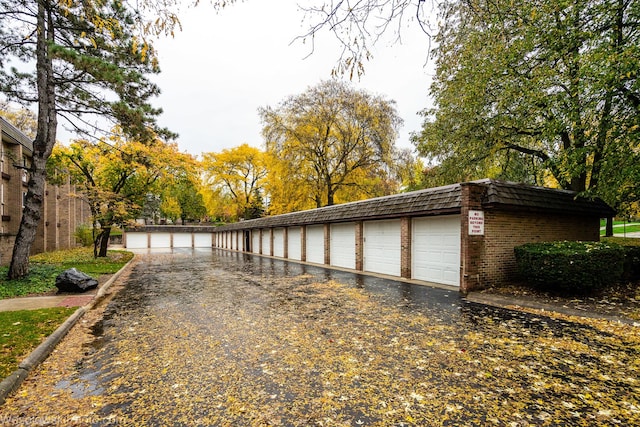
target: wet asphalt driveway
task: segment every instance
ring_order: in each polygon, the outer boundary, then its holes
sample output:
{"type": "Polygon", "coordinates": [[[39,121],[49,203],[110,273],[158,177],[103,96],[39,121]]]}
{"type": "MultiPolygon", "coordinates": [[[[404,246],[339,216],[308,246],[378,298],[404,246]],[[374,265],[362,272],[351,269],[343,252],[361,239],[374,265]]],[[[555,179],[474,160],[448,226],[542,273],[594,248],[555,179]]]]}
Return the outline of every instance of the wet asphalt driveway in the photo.
{"type": "Polygon", "coordinates": [[[16,395],[0,409],[0,421],[13,426],[31,422],[38,425],[267,426],[417,426],[640,425],[640,338],[637,327],[594,321],[581,323],[466,303],[455,290],[448,291],[217,250],[143,256],[104,311],[103,319],[92,326],[90,335],[79,344],[71,338],[28,378],[16,395]]]}

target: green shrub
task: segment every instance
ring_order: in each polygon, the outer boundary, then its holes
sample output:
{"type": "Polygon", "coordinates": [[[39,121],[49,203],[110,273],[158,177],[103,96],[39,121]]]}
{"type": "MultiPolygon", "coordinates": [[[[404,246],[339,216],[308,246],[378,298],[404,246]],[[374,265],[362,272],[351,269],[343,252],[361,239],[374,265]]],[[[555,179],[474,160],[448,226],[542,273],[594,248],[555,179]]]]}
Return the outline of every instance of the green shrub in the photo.
{"type": "Polygon", "coordinates": [[[635,238],[609,237],[602,240],[609,243],[614,243],[623,246],[625,253],[623,278],[626,280],[636,280],[640,279],[640,239],[635,238]]]}
{"type": "Polygon", "coordinates": [[[515,252],[518,270],[521,277],[533,286],[548,290],[553,289],[576,292],[586,292],[611,285],[619,281],[622,277],[625,252],[621,246],[614,243],[604,242],[565,242],[559,242],[526,244],[515,248],[515,252]]]}
{"type": "Polygon", "coordinates": [[[74,235],[79,243],[84,247],[93,247],[93,231],[92,227],[85,225],[79,225],[76,229],[74,235]]]}

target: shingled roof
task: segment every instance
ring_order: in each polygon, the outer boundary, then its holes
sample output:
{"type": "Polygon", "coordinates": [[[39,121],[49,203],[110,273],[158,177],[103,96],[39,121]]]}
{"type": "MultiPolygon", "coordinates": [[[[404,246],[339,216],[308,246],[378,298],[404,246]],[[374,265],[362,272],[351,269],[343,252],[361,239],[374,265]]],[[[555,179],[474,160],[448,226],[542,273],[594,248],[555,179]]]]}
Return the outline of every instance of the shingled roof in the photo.
{"type": "Polygon", "coordinates": [[[401,216],[409,213],[414,216],[421,215],[430,215],[446,213],[456,213],[460,211],[461,204],[460,197],[460,184],[446,186],[404,193],[337,205],[244,221],[223,226],[225,230],[293,226],[362,220],[381,219],[401,216]]]}
{"type": "Polygon", "coordinates": [[[601,200],[589,200],[578,198],[575,192],[551,189],[489,179],[484,179],[467,183],[462,183],[399,194],[303,211],[238,222],[219,227],[218,231],[296,226],[328,223],[393,218],[404,216],[421,216],[459,213],[461,209],[461,188],[465,185],[480,185],[486,187],[483,199],[483,207],[487,209],[502,208],[584,215],[598,215],[602,217],[613,215],[614,211],[601,200]]]}
{"type": "Polygon", "coordinates": [[[483,208],[500,207],[504,208],[525,209],[533,211],[563,213],[579,215],[598,215],[602,218],[615,215],[615,211],[603,201],[597,198],[592,200],[581,197],[575,192],[571,191],[538,187],[517,183],[486,179],[476,182],[486,185],[487,189],[483,201],[483,208]]]}

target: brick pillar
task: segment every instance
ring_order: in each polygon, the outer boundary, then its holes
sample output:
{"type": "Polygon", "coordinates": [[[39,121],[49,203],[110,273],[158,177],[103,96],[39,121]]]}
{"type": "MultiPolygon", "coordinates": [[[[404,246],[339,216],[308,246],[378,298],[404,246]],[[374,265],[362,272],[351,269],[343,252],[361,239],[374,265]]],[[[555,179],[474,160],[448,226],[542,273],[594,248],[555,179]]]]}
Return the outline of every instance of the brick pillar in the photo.
{"type": "Polygon", "coordinates": [[[473,183],[463,183],[461,186],[461,258],[460,281],[460,292],[465,293],[481,288],[480,273],[480,266],[484,253],[484,235],[469,235],[469,210],[482,210],[482,199],[485,189],[484,185],[473,183]]]}
{"type": "Polygon", "coordinates": [[[287,259],[289,258],[288,253],[288,227],[284,227],[283,236],[283,256],[286,260],[287,259]]]}
{"type": "Polygon", "coordinates": [[[274,230],[275,229],[271,228],[269,230],[269,256],[273,256],[274,254],[274,234],[275,236],[274,230]]]}
{"type": "Polygon", "coordinates": [[[412,234],[412,221],[410,217],[403,217],[401,220],[401,267],[400,269],[401,277],[409,279],[412,277],[411,264],[412,266],[412,240],[411,242],[412,234]]]}
{"type": "Polygon", "coordinates": [[[331,257],[330,250],[330,224],[324,224],[324,264],[329,265],[330,265],[330,255],[331,257]]]}
{"type": "Polygon", "coordinates": [[[259,231],[259,254],[263,254],[263,237],[264,229],[261,228],[259,231]]]}
{"type": "Polygon", "coordinates": [[[364,250],[363,242],[364,244],[363,235],[363,221],[357,221],[355,224],[356,229],[355,230],[355,249],[356,253],[355,268],[358,271],[363,271],[364,267],[364,261],[363,248],[364,250]]]}
{"type": "Polygon", "coordinates": [[[307,227],[308,226],[304,225],[300,227],[300,235],[301,243],[300,241],[301,247],[301,261],[306,262],[306,235],[307,227]]]}

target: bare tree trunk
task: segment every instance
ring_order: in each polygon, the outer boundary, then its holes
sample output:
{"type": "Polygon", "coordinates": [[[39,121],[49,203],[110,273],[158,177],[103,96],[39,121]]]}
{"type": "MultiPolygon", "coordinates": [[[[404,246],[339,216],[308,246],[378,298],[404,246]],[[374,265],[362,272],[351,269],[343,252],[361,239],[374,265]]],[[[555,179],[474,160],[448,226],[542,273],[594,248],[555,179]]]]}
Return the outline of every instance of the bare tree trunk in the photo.
{"type": "Polygon", "coordinates": [[[47,10],[47,0],[38,1],[36,61],[37,72],[38,114],[37,133],[33,145],[33,154],[27,191],[20,226],[14,245],[11,263],[8,274],[9,279],[21,278],[28,274],[29,258],[31,247],[35,239],[38,225],[42,214],[46,173],[46,165],[56,141],[57,113],[55,101],[55,86],[53,80],[53,68],[48,46],[53,40],[53,24],[47,10]]]}
{"type": "Polygon", "coordinates": [[[606,219],[606,223],[605,236],[608,237],[612,237],[614,233],[613,232],[613,222],[614,218],[613,217],[609,217],[607,218],[606,219]]]}
{"type": "Polygon", "coordinates": [[[98,255],[98,257],[106,257],[107,255],[109,239],[110,239],[110,234],[111,228],[112,227],[108,226],[103,228],[102,232],[100,235],[100,249],[98,255]]]}

